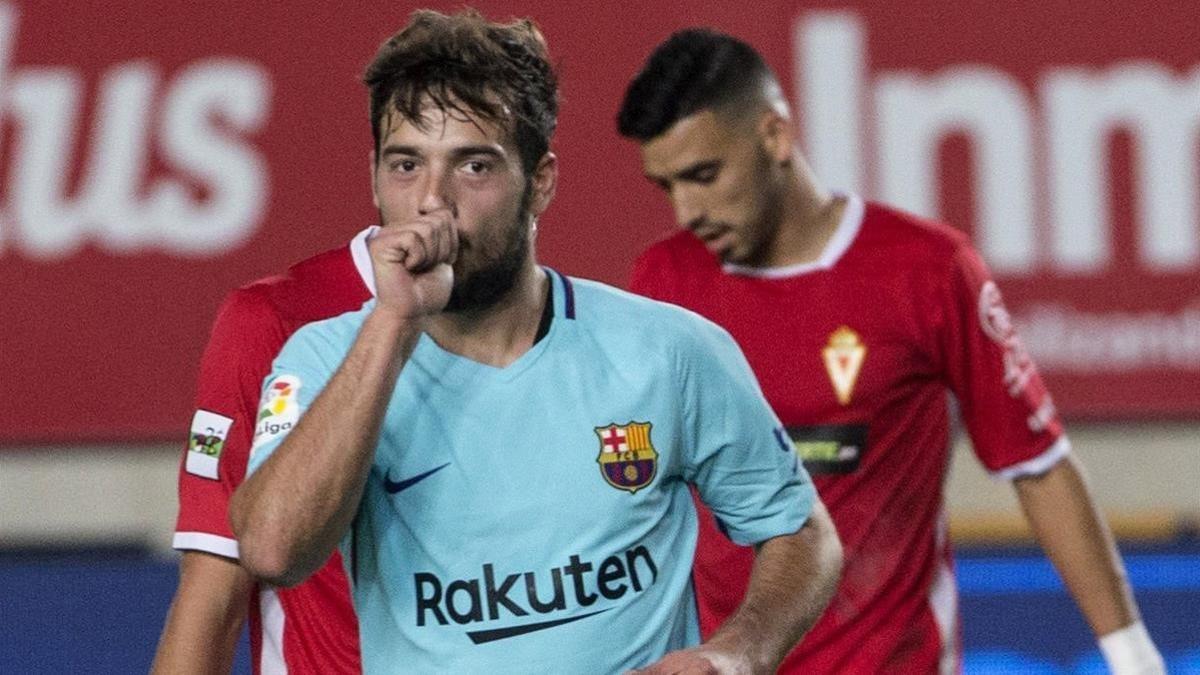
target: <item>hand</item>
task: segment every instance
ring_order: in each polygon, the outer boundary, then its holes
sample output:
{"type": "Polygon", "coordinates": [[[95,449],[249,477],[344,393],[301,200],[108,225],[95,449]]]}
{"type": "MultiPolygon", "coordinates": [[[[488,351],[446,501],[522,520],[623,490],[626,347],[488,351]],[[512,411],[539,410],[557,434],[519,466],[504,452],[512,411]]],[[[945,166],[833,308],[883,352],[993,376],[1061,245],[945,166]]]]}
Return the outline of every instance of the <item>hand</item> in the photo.
{"type": "Polygon", "coordinates": [[[631,671],[626,675],[748,675],[754,671],[744,658],[719,650],[708,645],[702,645],[698,647],[668,653],[659,661],[644,668],[631,671]]]}
{"type": "Polygon", "coordinates": [[[448,302],[453,284],[453,264],[457,257],[459,245],[458,233],[449,210],[442,209],[425,214],[404,223],[385,226],[367,243],[373,265],[378,307],[387,307],[407,318],[417,318],[440,313],[448,302]]]}

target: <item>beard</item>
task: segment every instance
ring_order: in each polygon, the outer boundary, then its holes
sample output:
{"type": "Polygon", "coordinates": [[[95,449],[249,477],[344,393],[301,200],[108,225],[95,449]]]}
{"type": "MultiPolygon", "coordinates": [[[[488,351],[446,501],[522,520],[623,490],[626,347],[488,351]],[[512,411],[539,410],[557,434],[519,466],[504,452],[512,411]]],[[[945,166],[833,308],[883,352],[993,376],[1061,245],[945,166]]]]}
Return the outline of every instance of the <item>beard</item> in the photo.
{"type": "Polygon", "coordinates": [[[769,249],[777,235],[784,218],[784,188],[771,172],[772,162],[765,150],[759,149],[753,177],[749,184],[758,186],[758,197],[753,200],[749,215],[737,226],[728,226],[741,233],[741,246],[725,251],[721,257],[723,262],[754,267],[762,265],[770,252],[769,249]]]}
{"type": "Polygon", "coordinates": [[[524,227],[528,216],[523,208],[513,225],[507,229],[502,240],[492,247],[485,243],[480,245],[460,235],[460,246],[457,260],[454,266],[454,283],[444,312],[474,312],[492,307],[513,289],[525,263],[530,247],[530,242],[524,227]]]}
{"type": "Polygon", "coordinates": [[[460,234],[458,257],[454,266],[454,282],[449,300],[443,311],[458,313],[475,312],[493,307],[513,289],[528,257],[531,244],[529,232],[529,205],[532,194],[532,181],[527,181],[516,216],[496,241],[477,241],[460,234]]]}

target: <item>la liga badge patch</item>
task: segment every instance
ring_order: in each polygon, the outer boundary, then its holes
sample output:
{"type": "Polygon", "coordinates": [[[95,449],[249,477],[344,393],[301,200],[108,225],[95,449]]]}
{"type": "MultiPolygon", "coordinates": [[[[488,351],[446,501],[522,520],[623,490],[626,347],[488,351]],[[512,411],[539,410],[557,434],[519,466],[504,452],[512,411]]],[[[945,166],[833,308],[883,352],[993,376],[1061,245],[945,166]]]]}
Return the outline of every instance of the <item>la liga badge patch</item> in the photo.
{"type": "Polygon", "coordinates": [[[630,422],[623,425],[613,423],[595,428],[600,444],[600,451],[597,460],[603,478],[612,487],[634,493],[650,484],[656,475],[658,455],[651,442],[651,422],[630,422]]]}
{"type": "Polygon", "coordinates": [[[252,453],[262,445],[286,434],[294,427],[300,417],[298,394],[301,387],[301,380],[293,375],[280,375],[270,382],[265,389],[257,417],[254,437],[251,449],[252,453]]]}

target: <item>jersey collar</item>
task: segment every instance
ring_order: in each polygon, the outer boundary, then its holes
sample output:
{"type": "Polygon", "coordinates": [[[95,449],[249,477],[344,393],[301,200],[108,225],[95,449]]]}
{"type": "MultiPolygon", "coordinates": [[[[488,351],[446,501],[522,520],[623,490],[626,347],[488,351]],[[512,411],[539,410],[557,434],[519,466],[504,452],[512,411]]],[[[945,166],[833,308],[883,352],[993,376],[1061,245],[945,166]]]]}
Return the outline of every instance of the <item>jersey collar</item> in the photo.
{"type": "Polygon", "coordinates": [[[358,233],[349,244],[349,249],[356,269],[362,281],[373,297],[377,295],[372,264],[367,246],[367,242],[379,228],[379,226],[369,226],[358,233]]]}
{"type": "Polygon", "coordinates": [[[748,267],[730,263],[723,264],[722,268],[727,274],[770,279],[788,278],[813,272],[829,270],[839,261],[853,243],[861,227],[865,211],[864,202],[857,194],[837,194],[846,198],[847,202],[842,218],[819,258],[815,261],[779,267],[748,267]]]}

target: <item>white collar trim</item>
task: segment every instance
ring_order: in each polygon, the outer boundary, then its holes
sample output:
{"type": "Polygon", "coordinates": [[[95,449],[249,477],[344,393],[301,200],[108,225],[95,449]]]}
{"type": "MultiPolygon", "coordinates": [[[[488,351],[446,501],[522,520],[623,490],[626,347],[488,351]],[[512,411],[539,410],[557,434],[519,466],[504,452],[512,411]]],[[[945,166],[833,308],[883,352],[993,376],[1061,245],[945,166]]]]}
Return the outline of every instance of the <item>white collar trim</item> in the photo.
{"type": "Polygon", "coordinates": [[[369,226],[358,233],[350,242],[349,247],[353,261],[362,281],[373,297],[377,295],[376,291],[373,267],[367,245],[367,241],[379,230],[379,226],[369,226]]]}
{"type": "Polygon", "coordinates": [[[771,279],[781,279],[831,269],[841,258],[851,246],[861,228],[865,211],[864,201],[856,194],[836,194],[847,198],[847,203],[840,222],[821,255],[816,261],[778,267],[757,268],[728,263],[721,267],[728,274],[771,279]]]}

